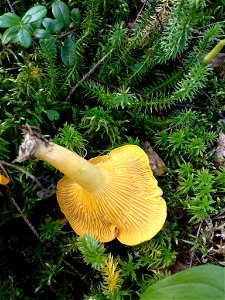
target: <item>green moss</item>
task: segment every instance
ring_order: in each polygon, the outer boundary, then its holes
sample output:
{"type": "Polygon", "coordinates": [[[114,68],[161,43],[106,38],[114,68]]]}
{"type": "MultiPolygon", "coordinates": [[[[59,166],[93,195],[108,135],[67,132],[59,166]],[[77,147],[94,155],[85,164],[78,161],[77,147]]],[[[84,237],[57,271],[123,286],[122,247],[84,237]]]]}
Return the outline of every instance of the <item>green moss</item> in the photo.
{"type": "MultiPolygon", "coordinates": [[[[80,23],[73,27],[72,18],[69,26],[50,34],[51,43],[43,42],[29,29],[35,41],[26,49],[16,39],[0,46],[0,159],[11,179],[8,188],[0,185],[0,248],[1,262],[0,299],[138,299],[147,286],[175,272],[180,261],[185,264],[201,264],[207,260],[217,264],[223,260],[218,254],[210,254],[210,240],[201,232],[196,233],[202,223],[209,230],[209,218],[215,218],[223,212],[225,170],[215,163],[215,152],[219,132],[224,130],[224,65],[220,60],[218,68],[213,64],[204,65],[204,60],[220,39],[224,31],[225,6],[219,1],[166,1],[158,0],[151,2],[120,0],[70,0],[65,2],[70,9],[80,9],[80,23]],[[24,162],[21,166],[24,172],[3,163],[15,160],[21,140],[21,133],[17,127],[26,123],[39,127],[45,136],[87,158],[106,153],[113,148],[127,143],[136,144],[142,147],[145,141],[149,141],[166,165],[166,171],[163,177],[157,178],[168,205],[168,217],[162,231],[150,241],[134,247],[128,247],[113,241],[104,245],[90,238],[78,237],[64,221],[54,193],[59,174],[49,166],[38,161],[24,162]],[[118,277],[118,290],[114,294],[108,290],[105,277],[110,278],[109,270],[110,254],[118,277]],[[25,221],[25,216],[40,235],[42,242],[36,237],[25,221]],[[70,37],[71,53],[65,47],[65,37],[70,37]],[[105,261],[108,261],[108,276],[103,270],[105,261]],[[25,172],[31,173],[37,180],[32,180],[25,172]],[[46,45],[42,49],[36,42],[46,45]],[[23,218],[17,207],[23,211],[23,218]]],[[[37,2],[19,0],[12,2],[17,14],[21,17],[37,2]]],[[[39,1],[40,5],[46,6],[48,17],[53,18],[51,1],[39,1]]],[[[11,8],[0,5],[1,14],[9,12],[11,8]]],[[[45,29],[43,23],[35,24],[39,30],[45,29]]],[[[7,28],[0,28],[1,38],[7,28]]],[[[216,236],[216,245],[220,242],[216,236]]]]}

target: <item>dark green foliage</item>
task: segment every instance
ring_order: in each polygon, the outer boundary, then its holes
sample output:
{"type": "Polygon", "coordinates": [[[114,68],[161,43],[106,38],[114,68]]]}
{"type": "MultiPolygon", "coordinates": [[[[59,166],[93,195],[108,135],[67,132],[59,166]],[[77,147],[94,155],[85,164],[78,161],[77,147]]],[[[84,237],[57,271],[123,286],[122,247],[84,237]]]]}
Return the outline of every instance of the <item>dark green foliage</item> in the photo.
{"type": "Polygon", "coordinates": [[[203,60],[219,40],[223,39],[225,10],[224,1],[178,0],[174,1],[158,0],[153,1],[119,0],[24,1],[20,0],[12,2],[16,14],[10,13],[10,8],[0,3],[0,36],[2,42],[0,48],[0,159],[11,179],[8,188],[0,185],[0,252],[1,258],[0,299],[102,299],[138,299],[148,286],[177,271],[177,264],[197,264],[209,261],[216,264],[223,262],[224,258],[217,250],[216,255],[210,252],[212,245],[219,245],[218,224],[214,224],[213,239],[209,220],[218,218],[223,220],[225,197],[225,168],[216,164],[215,154],[219,132],[225,130],[224,123],[225,102],[224,97],[224,63],[216,67],[214,63],[205,64],[203,60]],[[46,137],[88,159],[127,143],[141,146],[148,140],[166,164],[166,173],[158,181],[168,205],[168,217],[162,231],[150,241],[133,247],[122,245],[116,240],[103,244],[89,236],[77,237],[63,217],[56,200],[55,187],[61,174],[46,164],[36,160],[21,164],[23,171],[3,162],[11,163],[16,157],[22,137],[17,126],[27,123],[39,127],[46,137]],[[200,225],[205,225],[204,229],[196,234],[200,225]]]}
{"type": "Polygon", "coordinates": [[[187,297],[191,299],[195,298],[201,300],[207,299],[209,300],[215,297],[223,299],[225,291],[224,284],[225,269],[222,267],[210,265],[206,265],[204,266],[200,266],[181,272],[180,273],[165,279],[149,288],[142,296],[140,299],[143,300],[154,299],[163,300],[166,298],[171,300],[175,298],[181,300],[187,297]],[[216,276],[218,279],[217,281],[213,281],[216,276]]]}
{"type": "Polygon", "coordinates": [[[92,268],[98,270],[99,270],[104,266],[104,262],[106,258],[105,254],[105,250],[102,244],[96,240],[94,239],[89,235],[85,236],[78,237],[78,241],[77,244],[78,248],[83,255],[84,260],[87,264],[91,264],[92,268]]]}
{"type": "Polygon", "coordinates": [[[80,127],[85,130],[84,134],[88,139],[90,141],[95,140],[96,144],[99,140],[111,141],[109,142],[113,145],[117,140],[117,143],[120,139],[120,135],[125,129],[123,126],[124,123],[129,122],[126,120],[122,121],[114,119],[110,116],[109,111],[109,110],[105,111],[102,107],[96,107],[91,109],[87,108],[85,112],[82,112],[82,116],[83,116],[81,120],[80,127]],[[120,128],[120,132],[119,134],[118,128],[120,128]]]}
{"type": "Polygon", "coordinates": [[[40,229],[40,235],[42,240],[45,241],[50,241],[55,242],[58,238],[59,236],[63,234],[63,233],[62,229],[65,224],[65,221],[59,220],[53,220],[50,218],[49,218],[44,222],[46,223],[41,224],[40,229]]]}
{"type": "Polygon", "coordinates": [[[71,150],[77,152],[79,155],[83,155],[83,157],[86,153],[85,145],[87,142],[87,141],[83,139],[82,135],[75,129],[74,125],[68,125],[66,122],[63,126],[63,128],[59,128],[60,133],[56,136],[55,135],[54,141],[59,144],[71,150]]]}

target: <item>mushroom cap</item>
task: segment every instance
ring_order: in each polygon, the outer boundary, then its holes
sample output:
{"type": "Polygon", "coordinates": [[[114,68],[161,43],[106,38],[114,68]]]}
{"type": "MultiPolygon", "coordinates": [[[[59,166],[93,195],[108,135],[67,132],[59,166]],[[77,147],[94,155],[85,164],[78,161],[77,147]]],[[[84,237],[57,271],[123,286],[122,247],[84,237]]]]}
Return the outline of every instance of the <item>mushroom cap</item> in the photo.
{"type": "Polygon", "coordinates": [[[3,175],[0,174],[0,185],[7,185],[10,181],[10,179],[9,179],[3,175]]]}
{"type": "Polygon", "coordinates": [[[108,242],[116,238],[122,243],[128,245],[135,245],[148,240],[155,236],[161,230],[166,218],[166,204],[162,197],[162,190],[158,187],[157,182],[150,168],[148,158],[144,151],[139,147],[134,145],[126,145],[113,150],[107,155],[99,156],[89,161],[106,171],[106,177],[101,189],[95,192],[89,192],[85,190],[79,185],[69,179],[65,176],[58,182],[57,189],[57,198],[61,209],[67,219],[74,230],[78,235],[89,234],[102,242],[108,242]]]}

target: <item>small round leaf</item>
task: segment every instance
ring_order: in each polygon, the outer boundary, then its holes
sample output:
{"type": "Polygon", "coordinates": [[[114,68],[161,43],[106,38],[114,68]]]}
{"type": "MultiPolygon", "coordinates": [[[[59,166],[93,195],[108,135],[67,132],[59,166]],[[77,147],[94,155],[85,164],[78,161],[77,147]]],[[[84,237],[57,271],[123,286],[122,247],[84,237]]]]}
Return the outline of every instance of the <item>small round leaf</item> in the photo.
{"type": "Polygon", "coordinates": [[[70,14],[69,7],[63,2],[59,0],[57,0],[53,2],[52,7],[52,12],[55,18],[63,24],[65,28],[68,28],[70,23],[70,14]]]}
{"type": "Polygon", "coordinates": [[[43,39],[47,39],[51,37],[50,33],[49,32],[49,31],[42,29],[36,29],[33,34],[35,34],[33,35],[37,38],[43,39]]]}
{"type": "Polygon", "coordinates": [[[51,33],[56,33],[60,31],[63,27],[64,26],[62,22],[61,23],[58,19],[54,19],[54,20],[50,18],[44,18],[42,22],[43,26],[51,33]]]}
{"type": "Polygon", "coordinates": [[[59,115],[58,111],[54,110],[46,110],[47,117],[48,117],[50,121],[55,121],[59,119],[59,115]]]}

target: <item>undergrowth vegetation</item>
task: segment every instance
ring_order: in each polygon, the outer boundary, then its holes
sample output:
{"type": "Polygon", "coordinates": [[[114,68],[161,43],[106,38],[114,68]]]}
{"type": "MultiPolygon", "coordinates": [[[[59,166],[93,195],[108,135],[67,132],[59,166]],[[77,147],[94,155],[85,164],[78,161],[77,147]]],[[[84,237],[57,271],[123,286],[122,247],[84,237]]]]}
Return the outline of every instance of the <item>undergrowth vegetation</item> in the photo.
{"type": "Polygon", "coordinates": [[[218,216],[224,221],[225,187],[225,170],[222,164],[216,164],[215,155],[219,133],[225,129],[225,93],[224,60],[215,66],[217,61],[204,62],[205,57],[224,36],[225,5],[223,0],[156,0],[152,1],[124,0],[99,0],[37,1],[16,0],[13,4],[9,1],[0,4],[0,32],[1,36],[0,59],[0,168],[9,174],[11,181],[6,188],[0,185],[0,252],[1,258],[0,299],[93,299],[138,299],[148,286],[182,269],[207,262],[224,265],[225,250],[210,251],[211,247],[224,243],[224,231],[218,237],[218,216]],[[56,200],[55,187],[61,174],[46,164],[36,160],[15,165],[11,163],[16,157],[21,140],[21,133],[18,127],[26,123],[39,128],[45,136],[87,158],[103,154],[120,145],[135,144],[144,147],[144,142],[149,141],[166,166],[164,176],[157,178],[168,206],[168,216],[165,226],[159,234],[148,242],[132,247],[125,246],[116,241],[103,244],[87,236],[77,237],[63,217],[56,200]],[[31,15],[27,11],[32,8],[31,15]]]}

